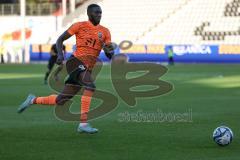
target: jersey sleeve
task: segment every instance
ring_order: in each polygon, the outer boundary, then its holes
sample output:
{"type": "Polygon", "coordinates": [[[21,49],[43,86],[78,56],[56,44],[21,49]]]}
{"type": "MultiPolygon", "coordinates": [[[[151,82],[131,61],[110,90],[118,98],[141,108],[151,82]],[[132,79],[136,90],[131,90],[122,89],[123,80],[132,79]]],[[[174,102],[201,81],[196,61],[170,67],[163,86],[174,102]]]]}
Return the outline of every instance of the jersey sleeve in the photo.
{"type": "Polygon", "coordinates": [[[104,43],[105,41],[105,44],[110,44],[111,42],[111,35],[109,30],[107,28],[106,31],[105,35],[106,33],[106,35],[104,43]]]}
{"type": "Polygon", "coordinates": [[[70,35],[74,35],[74,34],[78,33],[79,29],[81,26],[81,24],[79,23],[74,23],[74,24],[70,26],[67,30],[67,31],[70,35]]]}

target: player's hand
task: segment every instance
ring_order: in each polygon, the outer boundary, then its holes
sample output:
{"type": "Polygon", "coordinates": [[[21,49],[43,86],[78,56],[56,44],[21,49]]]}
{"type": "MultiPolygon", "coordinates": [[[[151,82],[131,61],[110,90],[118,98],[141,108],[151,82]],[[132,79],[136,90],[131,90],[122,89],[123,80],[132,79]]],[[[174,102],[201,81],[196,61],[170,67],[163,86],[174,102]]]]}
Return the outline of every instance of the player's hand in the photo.
{"type": "Polygon", "coordinates": [[[109,44],[104,46],[103,49],[105,53],[106,57],[107,56],[110,60],[114,54],[114,49],[116,48],[114,44],[112,43],[109,44]]]}
{"type": "Polygon", "coordinates": [[[56,59],[56,64],[60,65],[63,64],[64,58],[63,56],[58,56],[57,61],[56,59]]]}

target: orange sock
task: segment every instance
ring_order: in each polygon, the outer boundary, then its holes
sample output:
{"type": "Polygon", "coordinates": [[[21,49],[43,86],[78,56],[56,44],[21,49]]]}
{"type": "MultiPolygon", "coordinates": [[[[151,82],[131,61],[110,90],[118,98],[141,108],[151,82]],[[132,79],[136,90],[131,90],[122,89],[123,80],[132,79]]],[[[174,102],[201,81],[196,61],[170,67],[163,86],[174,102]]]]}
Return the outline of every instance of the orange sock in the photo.
{"type": "Polygon", "coordinates": [[[43,97],[37,97],[33,100],[33,104],[38,104],[51,105],[55,105],[56,103],[56,99],[57,95],[49,95],[51,96],[43,97]]]}
{"type": "Polygon", "coordinates": [[[83,93],[83,96],[81,98],[81,117],[80,119],[81,123],[87,123],[87,114],[89,111],[90,106],[91,102],[91,99],[94,92],[90,90],[86,90],[86,88],[83,93]]]}

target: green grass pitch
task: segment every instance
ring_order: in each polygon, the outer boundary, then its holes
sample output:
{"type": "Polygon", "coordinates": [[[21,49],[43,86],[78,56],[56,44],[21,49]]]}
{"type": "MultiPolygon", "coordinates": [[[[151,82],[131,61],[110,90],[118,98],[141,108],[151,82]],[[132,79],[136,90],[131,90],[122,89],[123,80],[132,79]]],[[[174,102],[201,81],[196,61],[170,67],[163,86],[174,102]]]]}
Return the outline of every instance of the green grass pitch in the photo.
{"type": "MultiPolygon", "coordinates": [[[[31,160],[71,160],[75,159],[84,160],[131,160],[135,159],[142,160],[154,160],[158,159],[167,160],[238,160],[240,147],[240,125],[239,121],[240,109],[240,84],[239,65],[235,64],[178,64],[169,68],[169,72],[162,77],[173,84],[175,89],[171,93],[157,97],[145,99],[137,99],[137,107],[131,108],[121,100],[116,110],[90,123],[101,131],[97,134],[91,135],[77,133],[76,130],[78,123],[60,121],[55,117],[53,107],[41,106],[35,106],[27,110],[22,114],[17,114],[18,105],[22,102],[29,93],[33,93],[37,95],[47,95],[53,92],[43,83],[44,72],[46,71],[46,65],[32,65],[0,65],[0,160],[14,160],[18,159],[31,160]],[[121,121],[120,113],[136,113],[140,111],[147,113],[157,112],[159,109],[164,113],[184,113],[190,110],[191,116],[191,121],[187,122],[168,121],[156,122],[147,122],[121,121]],[[226,147],[220,147],[215,144],[212,139],[212,133],[214,129],[223,124],[228,126],[234,131],[234,138],[232,144],[226,147]]],[[[113,88],[109,79],[110,67],[105,65],[97,80],[96,84],[98,88],[106,91],[113,92],[113,88]]],[[[75,111],[79,111],[79,103],[75,103],[72,109],[75,111]]],[[[75,101],[78,101],[79,97],[75,97],[75,101]]],[[[93,105],[98,104],[94,100],[93,105]]]]}

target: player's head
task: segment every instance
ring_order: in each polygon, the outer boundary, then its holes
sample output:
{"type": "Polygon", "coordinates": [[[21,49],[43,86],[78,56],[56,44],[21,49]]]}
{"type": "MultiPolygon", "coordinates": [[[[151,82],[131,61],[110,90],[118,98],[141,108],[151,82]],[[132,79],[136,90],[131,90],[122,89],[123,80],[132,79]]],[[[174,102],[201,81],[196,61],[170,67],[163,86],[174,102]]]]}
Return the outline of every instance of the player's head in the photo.
{"type": "Polygon", "coordinates": [[[89,19],[94,25],[98,25],[100,22],[102,14],[102,11],[100,6],[96,4],[90,4],[87,9],[87,14],[89,19]]]}

